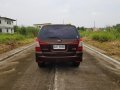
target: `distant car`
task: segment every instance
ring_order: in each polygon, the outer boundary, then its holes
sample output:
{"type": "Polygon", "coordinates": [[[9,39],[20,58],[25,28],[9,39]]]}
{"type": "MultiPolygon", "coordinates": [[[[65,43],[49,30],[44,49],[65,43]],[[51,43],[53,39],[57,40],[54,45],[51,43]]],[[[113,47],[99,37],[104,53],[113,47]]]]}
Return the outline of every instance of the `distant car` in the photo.
{"type": "Polygon", "coordinates": [[[43,26],[40,31],[36,40],[36,45],[35,49],[36,57],[36,62],[37,62],[39,67],[43,67],[45,64],[45,62],[72,62],[73,66],[77,67],[81,64],[80,63],[82,60],[83,51],[82,40],[80,37],[79,33],[76,27],[72,25],[45,25],[47,26],[43,26]]]}

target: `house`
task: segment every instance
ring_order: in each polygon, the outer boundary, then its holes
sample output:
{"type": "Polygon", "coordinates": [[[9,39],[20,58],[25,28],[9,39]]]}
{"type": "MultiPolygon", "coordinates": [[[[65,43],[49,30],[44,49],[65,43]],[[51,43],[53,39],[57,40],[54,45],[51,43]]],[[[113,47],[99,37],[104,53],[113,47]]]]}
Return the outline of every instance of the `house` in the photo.
{"type": "Polygon", "coordinates": [[[44,23],[42,24],[34,24],[35,27],[40,29],[45,25],[51,25],[51,23],[44,23]]]}
{"type": "Polygon", "coordinates": [[[10,34],[14,33],[14,23],[12,22],[16,21],[16,20],[9,18],[5,17],[1,17],[0,15],[0,33],[12,33],[10,34]]]}

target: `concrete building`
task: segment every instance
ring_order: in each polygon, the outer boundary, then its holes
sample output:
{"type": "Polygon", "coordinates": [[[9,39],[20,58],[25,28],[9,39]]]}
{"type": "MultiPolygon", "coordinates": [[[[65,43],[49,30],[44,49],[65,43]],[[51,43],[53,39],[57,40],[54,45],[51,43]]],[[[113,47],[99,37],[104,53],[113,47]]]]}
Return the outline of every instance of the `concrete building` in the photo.
{"type": "Polygon", "coordinates": [[[1,17],[0,15],[0,33],[12,33],[10,34],[14,33],[14,23],[12,22],[16,21],[16,20],[9,18],[5,17],[1,17]]]}
{"type": "Polygon", "coordinates": [[[45,25],[51,25],[51,23],[44,23],[42,24],[34,24],[35,27],[40,29],[45,25]]]}

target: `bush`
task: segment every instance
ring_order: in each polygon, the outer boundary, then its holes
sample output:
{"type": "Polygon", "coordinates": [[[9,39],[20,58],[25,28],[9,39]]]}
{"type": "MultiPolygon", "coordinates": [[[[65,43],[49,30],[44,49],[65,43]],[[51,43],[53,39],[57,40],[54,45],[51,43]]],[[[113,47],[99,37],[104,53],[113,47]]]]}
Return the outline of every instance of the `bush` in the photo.
{"type": "Polygon", "coordinates": [[[17,41],[24,40],[26,38],[22,35],[18,34],[0,34],[0,43],[6,43],[7,44],[11,42],[12,43],[17,41]]]}
{"type": "Polygon", "coordinates": [[[6,44],[13,43],[27,39],[36,37],[39,30],[33,27],[26,27],[22,26],[22,27],[15,26],[14,29],[15,30],[15,34],[4,34],[0,33],[0,42],[1,44],[4,43],[6,44]]]}
{"type": "Polygon", "coordinates": [[[86,31],[82,31],[81,33],[80,31],[80,36],[83,37],[88,37],[90,33],[91,32],[86,31]]]}
{"type": "Polygon", "coordinates": [[[80,35],[83,37],[88,37],[92,39],[100,42],[104,42],[116,40],[120,40],[120,33],[119,32],[115,30],[109,30],[111,31],[106,30],[108,31],[96,31],[98,32],[88,31],[80,32],[80,35]]]}
{"type": "Polygon", "coordinates": [[[15,33],[23,35],[26,37],[31,38],[37,36],[39,29],[32,27],[25,27],[23,26],[21,27],[16,26],[14,27],[15,33]]]}
{"type": "Polygon", "coordinates": [[[101,42],[112,41],[116,39],[115,35],[111,34],[113,33],[105,32],[98,32],[91,34],[91,38],[94,40],[100,41],[101,42]]]}
{"type": "Polygon", "coordinates": [[[99,29],[99,31],[94,31],[96,32],[91,31],[91,29],[90,28],[85,31],[80,31],[81,34],[79,34],[83,37],[88,37],[94,40],[100,41],[101,42],[112,41],[116,40],[120,40],[120,24],[118,24],[114,26],[107,26],[109,27],[99,29]]]}

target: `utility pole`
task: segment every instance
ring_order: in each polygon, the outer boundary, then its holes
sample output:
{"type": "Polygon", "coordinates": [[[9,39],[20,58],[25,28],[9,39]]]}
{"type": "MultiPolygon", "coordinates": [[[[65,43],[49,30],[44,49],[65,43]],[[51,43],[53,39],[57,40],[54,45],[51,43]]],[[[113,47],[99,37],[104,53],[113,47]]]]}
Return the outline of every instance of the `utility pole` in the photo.
{"type": "Polygon", "coordinates": [[[96,28],[96,24],[94,19],[94,26],[93,30],[94,32],[96,28]]]}
{"type": "Polygon", "coordinates": [[[96,24],[94,19],[94,28],[96,28],[96,24]]]}

